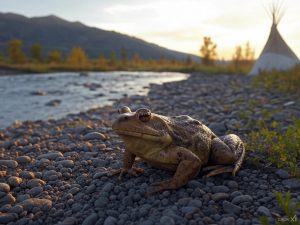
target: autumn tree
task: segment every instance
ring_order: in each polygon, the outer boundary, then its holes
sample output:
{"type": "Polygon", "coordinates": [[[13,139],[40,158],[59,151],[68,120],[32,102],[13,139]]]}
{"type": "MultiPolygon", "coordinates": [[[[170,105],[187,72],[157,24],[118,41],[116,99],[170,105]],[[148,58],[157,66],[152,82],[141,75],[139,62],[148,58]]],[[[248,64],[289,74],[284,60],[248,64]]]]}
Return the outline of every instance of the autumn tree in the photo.
{"type": "Polygon", "coordinates": [[[114,50],[112,50],[110,54],[109,60],[109,64],[112,66],[114,66],[116,63],[116,55],[114,50]]]}
{"type": "Polygon", "coordinates": [[[123,65],[127,63],[128,58],[127,54],[126,49],[122,47],[121,50],[120,57],[121,55],[120,59],[121,57],[121,61],[123,65]]]}
{"type": "Polygon", "coordinates": [[[78,47],[73,47],[67,59],[67,62],[72,65],[80,65],[78,66],[86,65],[88,62],[88,58],[85,52],[82,48],[78,47]]]}
{"type": "Polygon", "coordinates": [[[254,57],[255,53],[254,49],[251,48],[249,41],[247,43],[246,41],[244,52],[244,60],[248,62],[252,62],[254,61],[254,57]]]}
{"type": "Polygon", "coordinates": [[[36,43],[32,45],[31,50],[31,57],[34,62],[41,62],[43,61],[42,56],[42,46],[38,43],[36,43]]]}
{"type": "Polygon", "coordinates": [[[60,63],[62,60],[62,54],[60,50],[53,50],[48,53],[47,61],[50,63],[60,63]]]}
{"type": "Polygon", "coordinates": [[[132,59],[132,62],[135,64],[140,64],[141,63],[141,59],[138,53],[135,53],[132,59]]]}
{"type": "Polygon", "coordinates": [[[18,63],[22,63],[26,62],[26,57],[23,51],[22,50],[22,46],[23,44],[21,40],[17,39],[13,39],[8,42],[8,54],[9,62],[17,64],[18,63]]]}
{"type": "Polygon", "coordinates": [[[240,65],[241,66],[243,58],[243,51],[241,46],[236,46],[234,56],[233,54],[232,61],[233,63],[235,68],[238,69],[239,69],[240,65]]]}
{"type": "Polygon", "coordinates": [[[201,46],[200,51],[202,58],[202,63],[205,65],[211,65],[213,64],[215,59],[217,55],[216,51],[217,45],[212,41],[211,37],[204,37],[203,41],[203,45],[201,46]]]}

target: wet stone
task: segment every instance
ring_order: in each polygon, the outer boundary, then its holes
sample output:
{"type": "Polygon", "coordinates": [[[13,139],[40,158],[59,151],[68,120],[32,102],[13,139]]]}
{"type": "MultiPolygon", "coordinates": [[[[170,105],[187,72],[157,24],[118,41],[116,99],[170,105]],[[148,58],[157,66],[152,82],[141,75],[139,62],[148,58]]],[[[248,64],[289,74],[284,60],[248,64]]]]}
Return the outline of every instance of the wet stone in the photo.
{"type": "Polygon", "coordinates": [[[17,158],[16,157],[16,161],[20,164],[27,164],[31,162],[31,158],[28,156],[21,156],[17,158]]]}
{"type": "Polygon", "coordinates": [[[15,187],[19,186],[22,182],[22,179],[18,177],[14,176],[12,176],[8,178],[8,182],[10,186],[15,187]]]}
{"type": "Polygon", "coordinates": [[[19,203],[25,210],[30,211],[34,208],[36,207],[43,210],[49,210],[52,206],[52,201],[47,199],[30,198],[23,201],[24,202],[19,203]]]}

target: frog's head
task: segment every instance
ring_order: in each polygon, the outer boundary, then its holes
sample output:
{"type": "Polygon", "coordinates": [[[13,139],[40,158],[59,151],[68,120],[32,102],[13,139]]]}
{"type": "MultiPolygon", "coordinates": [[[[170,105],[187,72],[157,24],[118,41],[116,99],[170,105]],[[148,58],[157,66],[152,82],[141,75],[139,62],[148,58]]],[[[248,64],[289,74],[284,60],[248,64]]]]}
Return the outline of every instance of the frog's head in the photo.
{"type": "Polygon", "coordinates": [[[153,113],[147,108],[141,108],[132,113],[129,107],[125,106],[119,109],[120,116],[114,121],[112,126],[113,130],[124,139],[128,138],[132,141],[133,140],[142,141],[140,140],[159,142],[166,144],[171,143],[172,139],[167,130],[167,118],[153,113]],[[132,139],[133,136],[136,139],[132,139]]]}

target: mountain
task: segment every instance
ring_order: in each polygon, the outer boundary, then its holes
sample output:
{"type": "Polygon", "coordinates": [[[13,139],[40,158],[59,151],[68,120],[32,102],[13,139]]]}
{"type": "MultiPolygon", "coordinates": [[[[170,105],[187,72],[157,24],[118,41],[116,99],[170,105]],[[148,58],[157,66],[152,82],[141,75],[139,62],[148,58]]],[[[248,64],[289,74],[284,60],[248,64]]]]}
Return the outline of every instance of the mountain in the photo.
{"type": "MultiPolygon", "coordinates": [[[[109,55],[113,49],[119,57],[120,51],[123,47],[130,58],[136,53],[141,57],[145,59],[157,59],[163,56],[163,57],[181,60],[185,60],[189,54],[174,51],[137,38],[112,31],[103,30],[98,28],[87,26],[79,22],[70,22],[53,15],[42,17],[34,17],[30,18],[20,15],[12,13],[0,13],[0,51],[6,51],[7,43],[10,39],[17,38],[23,40],[23,50],[28,54],[33,43],[40,43],[43,48],[43,52],[46,53],[54,49],[60,49],[64,54],[68,54],[72,48],[77,46],[82,47],[91,58],[97,58],[101,51],[107,58],[109,55]]],[[[200,60],[198,56],[192,55],[192,60],[200,60]]]]}

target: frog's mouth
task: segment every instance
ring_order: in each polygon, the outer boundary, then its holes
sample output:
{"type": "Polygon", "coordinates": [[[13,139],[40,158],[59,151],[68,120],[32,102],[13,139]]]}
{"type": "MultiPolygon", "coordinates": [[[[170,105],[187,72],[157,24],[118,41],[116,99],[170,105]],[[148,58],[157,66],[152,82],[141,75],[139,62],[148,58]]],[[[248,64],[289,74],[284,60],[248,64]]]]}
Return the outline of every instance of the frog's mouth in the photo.
{"type": "Polygon", "coordinates": [[[159,132],[151,132],[152,134],[140,132],[132,131],[127,130],[115,129],[115,132],[120,135],[122,135],[134,137],[140,138],[146,140],[153,141],[157,141],[166,143],[167,142],[171,142],[172,140],[171,136],[168,134],[161,135],[159,132]]]}

